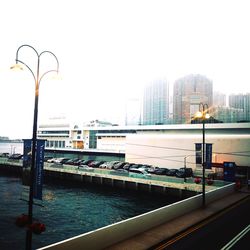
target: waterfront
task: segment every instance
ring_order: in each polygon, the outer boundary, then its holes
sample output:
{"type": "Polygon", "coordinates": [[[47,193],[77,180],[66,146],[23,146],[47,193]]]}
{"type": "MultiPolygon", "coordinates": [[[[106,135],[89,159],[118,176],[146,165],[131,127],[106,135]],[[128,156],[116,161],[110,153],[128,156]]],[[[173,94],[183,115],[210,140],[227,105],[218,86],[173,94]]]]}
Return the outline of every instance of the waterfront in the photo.
{"type": "MultiPolygon", "coordinates": [[[[93,151],[90,150],[88,151],[64,149],[63,148],[59,150],[53,149],[49,148],[51,149],[45,149],[45,156],[54,157],[59,157],[72,158],[70,159],[77,158],[86,160],[105,161],[124,161],[126,157],[122,154],[116,153],[111,154],[99,153],[98,152],[93,150],[93,151]]],[[[23,142],[5,141],[0,141],[0,153],[7,153],[12,154],[16,153],[23,154],[23,142]]]]}
{"type": "MultiPolygon", "coordinates": [[[[99,186],[95,187],[91,186],[77,186],[70,183],[55,183],[53,180],[53,184],[47,182],[44,186],[44,196],[43,207],[38,206],[34,206],[34,218],[46,224],[46,231],[41,235],[34,235],[33,240],[33,244],[34,248],[43,246],[108,225],[160,207],[178,200],[177,198],[130,192],[122,190],[116,190],[99,186]]],[[[0,217],[0,249],[10,250],[19,249],[24,249],[25,241],[25,229],[16,227],[14,223],[16,217],[23,213],[27,213],[27,203],[20,199],[21,182],[19,178],[3,176],[0,176],[0,194],[1,198],[0,217]]]]}

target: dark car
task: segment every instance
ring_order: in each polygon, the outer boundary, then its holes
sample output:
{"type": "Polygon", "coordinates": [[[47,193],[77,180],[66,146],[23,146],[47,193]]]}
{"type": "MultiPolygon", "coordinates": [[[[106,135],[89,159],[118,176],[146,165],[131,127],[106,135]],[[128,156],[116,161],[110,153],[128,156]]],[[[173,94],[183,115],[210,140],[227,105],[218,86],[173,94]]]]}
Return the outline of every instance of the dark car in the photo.
{"type": "Polygon", "coordinates": [[[60,163],[63,164],[67,164],[67,162],[71,159],[67,158],[64,158],[60,160],[60,163]]]}
{"type": "Polygon", "coordinates": [[[192,168],[180,168],[176,173],[176,177],[183,178],[187,177],[191,177],[193,176],[193,172],[192,168]]]}
{"type": "Polygon", "coordinates": [[[116,170],[118,169],[122,169],[123,167],[126,163],[127,162],[117,162],[119,163],[114,164],[113,168],[116,170]]]}
{"type": "Polygon", "coordinates": [[[170,169],[164,168],[157,168],[159,169],[155,169],[154,174],[159,175],[166,175],[169,170],[170,169]]]}
{"type": "Polygon", "coordinates": [[[23,155],[21,154],[13,154],[9,156],[8,159],[17,160],[22,159],[23,155]]]}
{"type": "Polygon", "coordinates": [[[126,163],[123,167],[124,170],[128,170],[135,164],[131,163],[126,163]]]}
{"type": "Polygon", "coordinates": [[[147,171],[149,173],[154,174],[155,171],[159,169],[159,167],[152,167],[154,166],[150,167],[147,171]]]}
{"type": "Polygon", "coordinates": [[[0,157],[9,157],[9,153],[0,153],[0,157]]]}
{"type": "Polygon", "coordinates": [[[102,164],[106,162],[104,161],[92,161],[86,165],[90,166],[89,167],[97,168],[102,164]]]}
{"type": "Polygon", "coordinates": [[[94,160],[80,160],[78,161],[77,161],[75,165],[79,165],[77,166],[82,165],[87,165],[94,160]]]}
{"type": "Polygon", "coordinates": [[[169,169],[166,174],[168,176],[175,176],[178,170],[176,169],[169,169]]]}

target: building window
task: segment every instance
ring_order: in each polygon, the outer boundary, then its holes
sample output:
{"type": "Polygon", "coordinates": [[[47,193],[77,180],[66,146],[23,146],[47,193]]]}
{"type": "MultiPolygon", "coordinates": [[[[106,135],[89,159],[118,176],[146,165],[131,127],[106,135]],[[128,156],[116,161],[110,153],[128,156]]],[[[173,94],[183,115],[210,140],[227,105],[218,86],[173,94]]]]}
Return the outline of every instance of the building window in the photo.
{"type": "MultiPolygon", "coordinates": [[[[206,164],[206,168],[211,168],[212,160],[212,144],[208,143],[209,144],[205,144],[205,159],[204,159],[206,164]]],[[[196,164],[202,164],[202,144],[200,143],[196,143],[195,146],[196,160],[196,164]]]]}
{"type": "Polygon", "coordinates": [[[211,169],[212,165],[212,144],[208,144],[210,143],[206,144],[206,168],[211,169]]]}
{"type": "Polygon", "coordinates": [[[196,160],[196,164],[202,164],[202,144],[200,143],[195,143],[195,148],[196,160]]]}

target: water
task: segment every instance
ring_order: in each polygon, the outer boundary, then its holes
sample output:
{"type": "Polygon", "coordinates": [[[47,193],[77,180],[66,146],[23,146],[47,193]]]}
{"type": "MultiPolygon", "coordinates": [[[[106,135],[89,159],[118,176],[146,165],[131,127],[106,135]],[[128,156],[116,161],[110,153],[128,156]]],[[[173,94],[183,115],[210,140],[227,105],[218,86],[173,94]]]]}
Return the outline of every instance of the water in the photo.
{"type": "MultiPolygon", "coordinates": [[[[49,183],[44,185],[43,207],[37,206],[33,206],[33,217],[46,225],[46,231],[40,235],[33,235],[33,249],[44,246],[111,224],[163,206],[178,200],[177,198],[152,195],[113,189],[99,186],[73,186],[70,184],[55,183],[53,180],[53,184],[49,183]]],[[[26,233],[25,228],[19,228],[14,223],[16,218],[23,213],[27,214],[28,207],[27,202],[20,200],[21,183],[19,178],[6,176],[0,176],[0,195],[1,199],[0,212],[0,249],[9,250],[20,250],[25,249],[25,237],[26,233]]]]}

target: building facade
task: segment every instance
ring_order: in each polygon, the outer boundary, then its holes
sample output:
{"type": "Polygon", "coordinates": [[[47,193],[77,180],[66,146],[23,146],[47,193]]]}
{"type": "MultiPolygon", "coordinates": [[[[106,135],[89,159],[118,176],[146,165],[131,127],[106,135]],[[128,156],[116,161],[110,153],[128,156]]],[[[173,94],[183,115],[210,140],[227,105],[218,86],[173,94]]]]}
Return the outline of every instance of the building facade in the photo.
{"type": "Polygon", "coordinates": [[[143,125],[155,125],[166,124],[168,123],[169,115],[169,85],[167,81],[165,80],[159,80],[153,82],[147,86],[144,90],[143,101],[143,125]]]}
{"type": "Polygon", "coordinates": [[[213,82],[204,76],[200,75],[189,75],[175,81],[174,85],[173,96],[173,119],[175,124],[181,124],[190,123],[196,112],[199,111],[199,104],[202,103],[207,104],[210,108],[213,104],[213,82]]]}
{"type": "Polygon", "coordinates": [[[242,121],[250,121],[250,93],[246,94],[234,94],[229,96],[229,105],[231,108],[242,109],[243,111],[243,116],[242,121]]]}
{"type": "MultiPolygon", "coordinates": [[[[201,165],[202,124],[157,125],[137,126],[105,126],[107,127],[81,126],[57,123],[50,125],[48,124],[40,125],[38,129],[38,139],[46,139],[46,149],[59,150],[90,151],[116,153],[125,153],[125,161],[136,163],[153,165],[161,167],[174,168],[178,168],[183,167],[184,158],[188,156],[188,167],[194,168],[201,165]]],[[[212,162],[217,163],[222,163],[225,161],[231,161],[240,166],[250,166],[249,150],[250,146],[250,123],[219,123],[217,124],[206,124],[205,137],[206,135],[206,148],[209,147],[212,154],[212,162]]]]}
{"type": "Polygon", "coordinates": [[[225,123],[235,123],[243,120],[244,118],[244,114],[243,109],[229,107],[223,106],[214,106],[210,111],[213,117],[214,118],[219,121],[225,123]]]}

